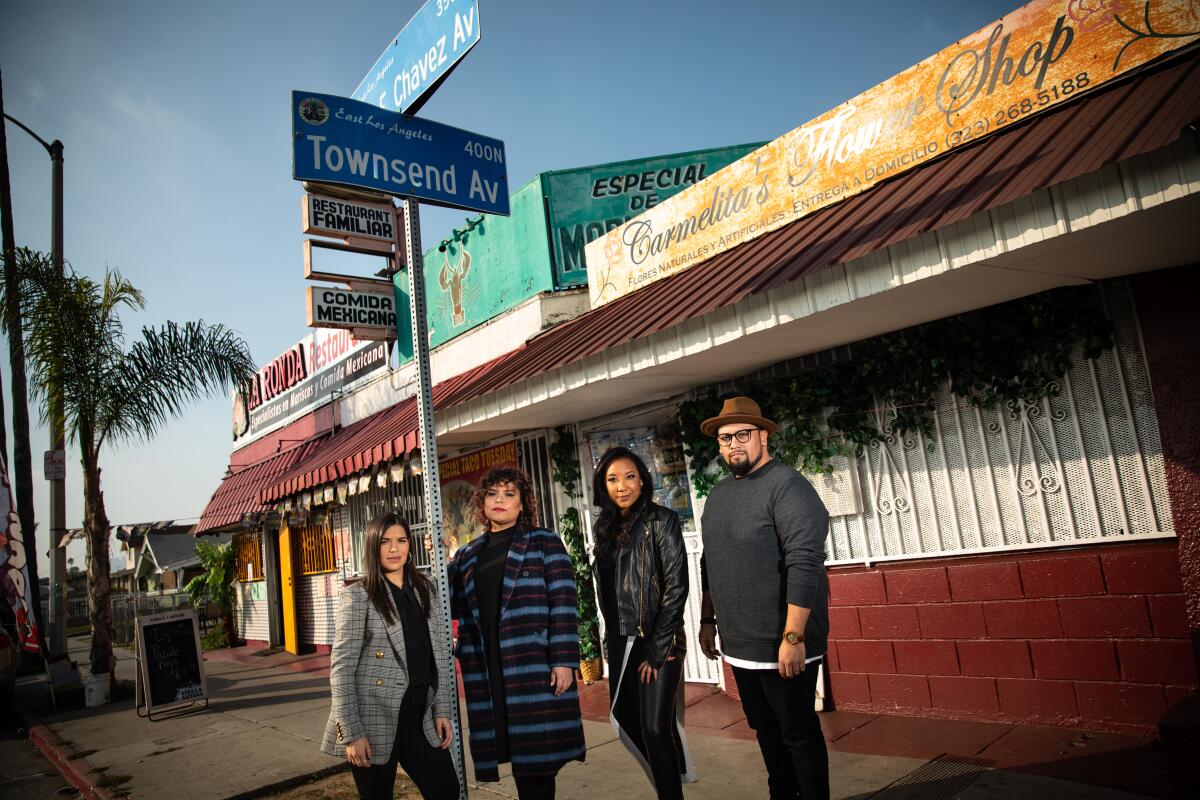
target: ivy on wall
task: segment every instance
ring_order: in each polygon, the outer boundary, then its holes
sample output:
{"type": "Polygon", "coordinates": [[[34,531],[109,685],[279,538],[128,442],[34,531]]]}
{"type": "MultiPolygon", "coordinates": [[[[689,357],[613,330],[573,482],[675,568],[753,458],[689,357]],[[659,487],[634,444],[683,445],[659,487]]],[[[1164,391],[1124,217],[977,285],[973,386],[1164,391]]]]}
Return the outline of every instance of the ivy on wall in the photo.
{"type": "MultiPolygon", "coordinates": [[[[600,657],[598,622],[598,610],[590,565],[583,536],[579,510],[573,504],[559,516],[559,530],[572,563],[577,592],[577,608],[579,625],[581,660],[585,661],[600,657]]],[[[573,502],[579,498],[579,487],[581,472],[577,454],[576,441],[572,431],[568,426],[556,428],[556,439],[548,448],[551,459],[553,480],[573,502]]]]}
{"type": "Polygon", "coordinates": [[[767,417],[780,424],[780,432],[771,439],[771,454],[809,473],[829,471],[831,459],[890,435],[932,434],[935,394],[947,381],[952,394],[981,409],[992,409],[1008,403],[1034,403],[1057,393],[1059,380],[1071,369],[1077,346],[1088,360],[1113,347],[1113,328],[1093,287],[1059,289],[895,332],[853,345],[851,358],[805,370],[798,375],[739,380],[733,391],[720,397],[712,387],[679,405],[677,417],[682,444],[691,462],[691,478],[698,496],[704,497],[727,471],[714,438],[701,434],[700,422],[718,414],[725,396],[744,395],[756,400],[767,417]]]}

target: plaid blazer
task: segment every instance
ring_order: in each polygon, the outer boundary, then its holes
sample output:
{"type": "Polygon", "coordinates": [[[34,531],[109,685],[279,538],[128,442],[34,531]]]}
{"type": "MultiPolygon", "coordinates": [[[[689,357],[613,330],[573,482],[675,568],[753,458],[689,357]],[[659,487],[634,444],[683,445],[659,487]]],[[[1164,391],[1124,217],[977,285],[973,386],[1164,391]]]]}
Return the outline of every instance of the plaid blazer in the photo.
{"type": "MultiPolygon", "coordinates": [[[[343,758],[346,744],[363,736],[369,739],[372,765],[385,764],[389,759],[396,735],[399,709],[409,684],[403,628],[389,591],[387,597],[397,621],[389,626],[371,602],[361,581],[344,588],[339,595],[330,674],[332,705],[321,746],[322,751],[343,758]]],[[[434,716],[450,718],[456,681],[450,660],[450,647],[443,626],[440,604],[435,590],[431,595],[429,630],[437,671],[435,691],[431,692],[424,715],[423,728],[427,740],[434,748],[441,745],[434,723],[434,716]]]]}

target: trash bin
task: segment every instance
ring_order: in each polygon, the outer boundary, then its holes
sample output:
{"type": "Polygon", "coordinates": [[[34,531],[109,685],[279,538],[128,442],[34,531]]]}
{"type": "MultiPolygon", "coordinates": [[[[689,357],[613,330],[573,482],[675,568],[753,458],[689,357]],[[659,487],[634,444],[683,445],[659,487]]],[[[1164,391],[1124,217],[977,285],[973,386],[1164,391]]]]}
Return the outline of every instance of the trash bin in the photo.
{"type": "Polygon", "coordinates": [[[109,674],[96,674],[88,673],[83,680],[85,696],[85,705],[89,708],[98,707],[107,703],[109,699],[109,674]]]}

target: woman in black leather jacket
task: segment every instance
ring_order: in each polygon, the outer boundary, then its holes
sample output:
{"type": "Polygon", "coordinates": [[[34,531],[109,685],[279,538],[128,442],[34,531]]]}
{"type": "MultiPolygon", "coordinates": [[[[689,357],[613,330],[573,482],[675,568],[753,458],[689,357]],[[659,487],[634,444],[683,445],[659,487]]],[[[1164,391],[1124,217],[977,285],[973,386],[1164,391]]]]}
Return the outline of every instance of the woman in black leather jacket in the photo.
{"type": "Polygon", "coordinates": [[[600,512],[594,526],[595,540],[593,569],[605,622],[610,694],[610,718],[619,738],[646,772],[660,798],[682,798],[682,782],[693,782],[695,777],[683,730],[684,697],[681,688],[686,642],[682,623],[688,591],[688,569],[678,514],[653,502],[653,481],[642,459],[624,447],[613,447],[600,458],[594,478],[593,495],[600,512]]]}

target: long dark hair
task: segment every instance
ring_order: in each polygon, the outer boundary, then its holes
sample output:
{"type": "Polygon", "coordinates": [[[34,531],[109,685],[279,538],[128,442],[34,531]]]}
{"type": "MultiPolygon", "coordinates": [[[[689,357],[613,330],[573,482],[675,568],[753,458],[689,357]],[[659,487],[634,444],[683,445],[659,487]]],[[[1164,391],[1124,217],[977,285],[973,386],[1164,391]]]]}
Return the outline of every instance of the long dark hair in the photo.
{"type": "Polygon", "coordinates": [[[600,458],[593,477],[593,501],[600,511],[594,527],[595,540],[598,548],[618,546],[625,547],[630,543],[630,533],[628,525],[624,524],[620,509],[608,494],[606,478],[610,465],[617,460],[627,459],[633,463],[642,481],[641,493],[626,519],[632,524],[652,501],[654,489],[653,479],[644,461],[634,451],[622,446],[609,448],[600,458]]]}
{"type": "Polygon", "coordinates": [[[367,525],[364,540],[364,573],[362,582],[370,601],[389,626],[396,621],[385,574],[382,568],[380,558],[381,541],[385,532],[393,526],[401,526],[409,540],[410,553],[402,569],[405,584],[414,587],[427,620],[431,610],[432,582],[416,569],[414,560],[417,544],[413,539],[411,527],[406,519],[393,512],[385,512],[373,518],[367,525]]]}
{"type": "Polygon", "coordinates": [[[491,530],[491,523],[485,512],[485,501],[487,492],[496,486],[506,484],[514,486],[519,492],[522,505],[516,524],[534,528],[537,515],[537,502],[533,491],[532,482],[527,473],[517,467],[509,466],[496,466],[485,473],[475,490],[472,500],[477,520],[487,530],[491,530]]]}

